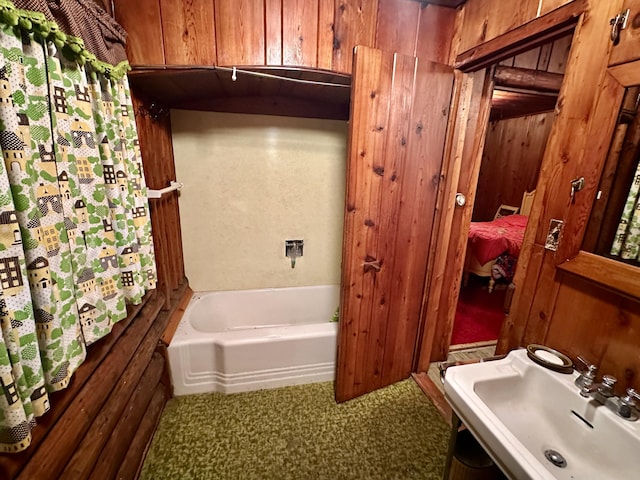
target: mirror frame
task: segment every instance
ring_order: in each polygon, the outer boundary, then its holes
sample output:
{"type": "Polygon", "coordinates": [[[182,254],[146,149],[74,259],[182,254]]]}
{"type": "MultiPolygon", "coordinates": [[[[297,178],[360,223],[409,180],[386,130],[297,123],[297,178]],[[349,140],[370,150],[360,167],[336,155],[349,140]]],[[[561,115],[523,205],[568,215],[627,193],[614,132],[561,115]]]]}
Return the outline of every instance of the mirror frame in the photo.
{"type": "Polygon", "coordinates": [[[595,157],[593,166],[589,166],[589,177],[585,176],[589,186],[567,215],[563,232],[576,232],[571,237],[562,239],[556,257],[560,261],[557,266],[560,270],[577,275],[623,295],[634,298],[640,298],[640,268],[581,250],[582,243],[602,172],[624,93],[627,87],[640,85],[640,60],[616,66],[609,67],[601,92],[596,100],[593,119],[587,133],[592,140],[590,147],[595,157]]]}

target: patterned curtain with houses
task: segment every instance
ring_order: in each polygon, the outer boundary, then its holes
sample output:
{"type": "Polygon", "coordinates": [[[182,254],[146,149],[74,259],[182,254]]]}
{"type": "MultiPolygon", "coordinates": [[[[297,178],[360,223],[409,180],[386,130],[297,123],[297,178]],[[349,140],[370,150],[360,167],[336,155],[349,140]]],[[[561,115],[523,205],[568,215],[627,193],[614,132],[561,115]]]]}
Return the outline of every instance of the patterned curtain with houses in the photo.
{"type": "Polygon", "coordinates": [[[0,452],[18,452],[28,447],[35,420],[49,409],[49,393],[66,388],[72,375],[85,358],[87,346],[108,334],[114,324],[126,316],[126,302],[139,303],[147,290],[155,287],[155,267],[146,193],[134,119],[124,65],[114,67],[100,62],[83,48],[82,40],[65,36],[39,13],[17,10],[8,0],[0,0],[0,145],[4,161],[0,165],[0,452]]]}
{"type": "Polygon", "coordinates": [[[639,160],[629,193],[619,222],[617,230],[610,253],[614,256],[617,256],[624,260],[640,261],[640,158],[639,160]]]}

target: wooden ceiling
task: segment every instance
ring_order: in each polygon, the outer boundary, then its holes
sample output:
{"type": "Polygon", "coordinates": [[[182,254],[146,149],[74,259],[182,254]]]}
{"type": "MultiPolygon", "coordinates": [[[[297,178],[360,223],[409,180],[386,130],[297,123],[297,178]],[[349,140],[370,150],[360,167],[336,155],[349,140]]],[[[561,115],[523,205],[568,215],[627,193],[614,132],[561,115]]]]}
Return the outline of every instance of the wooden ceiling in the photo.
{"type": "MultiPolygon", "coordinates": [[[[169,108],[331,119],[348,120],[350,107],[351,79],[349,75],[303,68],[265,67],[243,67],[237,70],[234,77],[232,69],[225,67],[157,66],[137,66],[129,75],[130,84],[135,95],[147,105],[161,106],[166,112],[169,108]]],[[[497,120],[552,111],[555,107],[571,42],[571,34],[500,62],[494,69],[494,79],[495,85],[490,120],[497,120]]]]}
{"type": "Polygon", "coordinates": [[[349,114],[351,76],[309,69],[268,67],[238,69],[234,75],[232,69],[224,67],[184,67],[144,66],[135,68],[128,76],[133,91],[148,107],[152,104],[166,108],[231,112],[348,120],[349,114]]]}

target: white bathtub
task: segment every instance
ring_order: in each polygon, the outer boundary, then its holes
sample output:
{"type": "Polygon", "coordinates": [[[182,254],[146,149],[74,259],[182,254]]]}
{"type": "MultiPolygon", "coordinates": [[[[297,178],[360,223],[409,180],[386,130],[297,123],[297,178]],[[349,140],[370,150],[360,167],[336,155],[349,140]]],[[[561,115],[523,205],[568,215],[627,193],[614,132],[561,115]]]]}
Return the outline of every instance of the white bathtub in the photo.
{"type": "Polygon", "coordinates": [[[337,324],[329,321],[339,302],[339,285],[218,292],[195,292],[168,348],[170,368],[175,395],[183,395],[210,392],[230,393],[333,380],[335,375],[336,340],[337,324]]]}

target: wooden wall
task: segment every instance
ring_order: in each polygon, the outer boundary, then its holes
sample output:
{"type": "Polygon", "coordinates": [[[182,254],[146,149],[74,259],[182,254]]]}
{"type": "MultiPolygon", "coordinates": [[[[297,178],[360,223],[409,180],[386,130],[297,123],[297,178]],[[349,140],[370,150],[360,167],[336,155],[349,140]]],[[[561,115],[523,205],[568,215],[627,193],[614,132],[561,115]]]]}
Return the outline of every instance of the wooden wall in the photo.
{"type": "MultiPolygon", "coordinates": [[[[503,327],[498,346],[499,352],[531,343],[542,343],[566,352],[575,358],[579,354],[600,366],[600,373],[612,373],[621,381],[616,393],[622,393],[625,386],[640,388],[640,343],[637,338],[640,307],[640,300],[614,293],[606,286],[608,273],[606,269],[591,274],[601,282],[587,280],[559,270],[557,265],[565,260],[562,250],[556,253],[544,249],[550,219],[557,218],[571,224],[575,218],[586,218],[589,208],[579,201],[573,209],[568,186],[571,179],[584,175],[588,185],[597,185],[600,173],[594,166],[606,152],[610,138],[607,125],[613,122],[617,110],[594,108],[600,95],[607,96],[605,77],[611,45],[608,22],[583,21],[578,24],[568,64],[555,127],[551,132],[543,161],[540,182],[530,221],[519,262],[521,266],[514,279],[516,289],[511,310],[503,327]]],[[[621,9],[623,1],[612,2],[588,2],[588,18],[611,18],[621,9]]],[[[563,251],[563,244],[580,244],[583,230],[567,230],[565,226],[560,246],[563,251]]]]}
{"type": "Polygon", "coordinates": [[[553,122],[554,112],[549,112],[534,115],[490,122],[487,133],[478,182],[473,214],[473,221],[488,221],[493,219],[498,207],[502,204],[520,206],[523,192],[535,189],[547,139],[553,122]]]}
{"type": "MultiPolygon", "coordinates": [[[[574,359],[579,355],[600,367],[600,374],[611,374],[619,380],[616,389],[620,395],[629,387],[640,388],[640,302],[620,296],[582,278],[566,273],[558,272],[555,279],[557,283],[557,295],[551,321],[548,326],[543,322],[528,322],[522,344],[541,343],[552,346],[568,354],[574,359]]],[[[604,278],[607,272],[602,272],[604,278]]]]}
{"type": "MultiPolygon", "coordinates": [[[[166,401],[171,396],[171,386],[165,368],[165,357],[158,343],[174,310],[161,312],[166,300],[161,292],[156,290],[148,293],[140,305],[129,307],[127,318],[116,324],[109,335],[89,348],[87,358],[73,376],[68,389],[51,394],[51,410],[37,421],[31,446],[21,454],[0,454],[0,479],[88,479],[135,478],[166,401]]],[[[172,302],[175,306],[186,288],[186,283],[173,294],[172,302]]]]}
{"type": "MultiPolygon", "coordinates": [[[[144,91],[141,95],[132,88],[134,109],[147,188],[160,189],[167,187],[172,180],[176,180],[169,110],[144,98],[144,91]]],[[[179,192],[175,191],[164,195],[160,199],[149,199],[157,272],[157,289],[163,292],[166,301],[165,308],[171,308],[172,292],[182,284],[185,278],[178,200],[179,192]]]]}
{"type": "Polygon", "coordinates": [[[461,30],[459,52],[464,52],[482,43],[493,39],[512,30],[561,6],[572,2],[573,0],[519,0],[516,8],[505,8],[504,0],[467,0],[464,6],[464,26],[461,30]]]}
{"type": "Polygon", "coordinates": [[[427,5],[411,0],[239,0],[148,0],[133,2],[126,0],[115,0],[115,18],[129,33],[127,45],[130,64],[138,65],[299,66],[351,73],[353,46],[365,45],[449,64],[450,45],[456,14],[455,9],[433,5],[427,5]]]}

